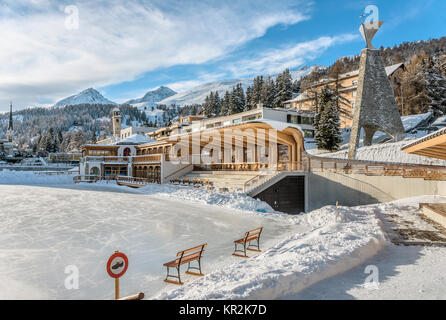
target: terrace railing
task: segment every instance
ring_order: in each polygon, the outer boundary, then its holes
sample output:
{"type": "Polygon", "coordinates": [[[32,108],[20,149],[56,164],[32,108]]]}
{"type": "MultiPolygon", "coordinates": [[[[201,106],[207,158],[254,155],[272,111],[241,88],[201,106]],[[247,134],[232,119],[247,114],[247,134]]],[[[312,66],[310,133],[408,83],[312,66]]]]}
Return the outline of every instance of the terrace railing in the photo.
{"type": "Polygon", "coordinates": [[[427,165],[404,163],[399,163],[381,162],[341,159],[326,158],[310,156],[304,160],[303,168],[304,167],[306,171],[317,172],[322,172],[326,171],[347,174],[364,174],[370,176],[400,176],[406,178],[421,178],[427,180],[446,180],[446,166],[427,165]]]}
{"type": "Polygon", "coordinates": [[[135,156],[131,159],[133,159],[133,163],[160,163],[162,160],[162,154],[156,154],[154,155],[143,155],[135,156]]]}

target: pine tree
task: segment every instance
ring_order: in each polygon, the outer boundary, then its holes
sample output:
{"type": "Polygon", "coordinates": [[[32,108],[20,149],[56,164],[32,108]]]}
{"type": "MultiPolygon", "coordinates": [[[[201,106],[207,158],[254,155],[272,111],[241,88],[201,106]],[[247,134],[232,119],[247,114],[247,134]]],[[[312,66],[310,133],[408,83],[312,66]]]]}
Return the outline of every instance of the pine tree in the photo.
{"type": "Polygon", "coordinates": [[[230,97],[229,112],[230,115],[238,113],[243,112],[245,104],[246,103],[245,98],[244,91],[241,84],[238,84],[233,90],[230,97]]]}
{"type": "Polygon", "coordinates": [[[263,103],[263,106],[267,108],[273,108],[274,106],[274,102],[276,94],[276,89],[274,81],[271,77],[268,77],[264,82],[262,88],[261,99],[261,103],[263,103]]]}
{"type": "Polygon", "coordinates": [[[262,99],[262,91],[263,83],[264,81],[263,76],[259,76],[254,79],[252,88],[251,105],[254,107],[252,108],[256,108],[258,103],[261,103],[262,99]]]}
{"type": "Polygon", "coordinates": [[[244,111],[248,111],[254,108],[255,107],[251,104],[252,98],[252,88],[250,87],[249,86],[246,90],[246,101],[244,109],[244,111]]]}
{"type": "Polygon", "coordinates": [[[221,104],[221,100],[217,91],[216,91],[214,95],[214,97],[212,105],[213,113],[212,111],[213,116],[216,116],[220,114],[221,112],[221,108],[222,108],[221,104]]]}
{"type": "Polygon", "coordinates": [[[337,108],[337,98],[333,91],[327,86],[322,91],[320,95],[320,114],[317,115],[315,119],[316,124],[315,127],[316,131],[315,140],[319,149],[331,151],[339,151],[339,146],[342,141],[340,134],[340,121],[339,112],[337,108]]]}
{"type": "Polygon", "coordinates": [[[96,132],[93,132],[93,135],[91,139],[91,143],[95,144],[97,141],[97,139],[96,132]]]}
{"type": "Polygon", "coordinates": [[[229,114],[230,100],[230,93],[227,91],[226,91],[221,103],[221,109],[220,116],[224,116],[229,114]]]}
{"type": "Polygon", "coordinates": [[[285,71],[277,76],[276,85],[276,93],[274,101],[274,107],[279,108],[281,108],[284,102],[291,99],[292,98],[293,90],[293,86],[291,74],[288,68],[285,71]]]}

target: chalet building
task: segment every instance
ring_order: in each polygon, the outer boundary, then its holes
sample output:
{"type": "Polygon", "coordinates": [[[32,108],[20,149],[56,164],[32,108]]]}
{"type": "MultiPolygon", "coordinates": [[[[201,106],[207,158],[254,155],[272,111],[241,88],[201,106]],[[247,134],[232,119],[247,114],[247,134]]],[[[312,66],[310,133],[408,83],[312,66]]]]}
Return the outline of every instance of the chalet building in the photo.
{"type": "MultiPolygon", "coordinates": [[[[358,70],[339,75],[339,79],[328,78],[309,85],[299,96],[291,100],[284,102],[285,109],[292,109],[306,111],[316,111],[317,102],[316,94],[321,92],[324,87],[328,86],[335,90],[337,85],[341,97],[340,102],[340,108],[341,128],[352,127],[353,110],[355,106],[355,102],[357,93],[359,74],[359,70],[358,70]]],[[[386,68],[386,72],[392,84],[395,84],[395,77],[397,72],[403,72],[404,68],[403,62],[386,68]]]]}

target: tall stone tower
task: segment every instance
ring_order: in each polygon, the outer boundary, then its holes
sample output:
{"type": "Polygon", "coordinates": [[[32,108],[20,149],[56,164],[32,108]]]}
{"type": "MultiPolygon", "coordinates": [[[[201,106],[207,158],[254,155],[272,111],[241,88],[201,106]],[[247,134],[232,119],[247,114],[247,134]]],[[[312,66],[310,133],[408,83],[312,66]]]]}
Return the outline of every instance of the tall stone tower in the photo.
{"type": "Polygon", "coordinates": [[[121,131],[122,122],[122,118],[120,110],[117,107],[112,110],[112,114],[113,132],[113,138],[117,141],[119,140],[121,131]]]}
{"type": "Polygon", "coordinates": [[[353,121],[349,149],[348,158],[353,160],[356,156],[356,150],[358,146],[360,137],[361,129],[364,128],[364,146],[371,146],[374,133],[377,131],[382,131],[391,136],[395,141],[399,141],[405,138],[405,132],[398,109],[391,84],[387,76],[383,62],[381,57],[379,51],[374,49],[371,42],[374,36],[384,22],[377,21],[375,22],[363,23],[360,28],[360,31],[367,44],[366,48],[362,50],[361,54],[357,94],[355,106],[353,113],[353,121]]]}
{"type": "Polygon", "coordinates": [[[13,142],[14,136],[13,122],[12,109],[12,101],[10,104],[9,122],[9,123],[6,135],[7,137],[8,142],[13,142]]]}

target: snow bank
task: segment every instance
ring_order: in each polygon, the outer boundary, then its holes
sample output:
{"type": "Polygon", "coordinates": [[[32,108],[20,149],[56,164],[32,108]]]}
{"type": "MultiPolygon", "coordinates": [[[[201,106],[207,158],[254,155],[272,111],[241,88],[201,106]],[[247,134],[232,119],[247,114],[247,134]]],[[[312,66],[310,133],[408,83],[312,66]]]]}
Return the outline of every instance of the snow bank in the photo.
{"type": "MultiPolygon", "coordinates": [[[[249,211],[268,214],[277,212],[268,205],[268,204],[262,201],[254,199],[246,195],[242,194],[227,192],[222,192],[210,191],[199,188],[184,186],[179,186],[164,184],[165,185],[151,184],[137,190],[131,189],[133,192],[142,193],[153,196],[175,200],[183,200],[192,202],[237,210],[249,211]]],[[[97,185],[103,185],[107,183],[102,182],[101,183],[97,183],[97,185]]],[[[121,189],[127,187],[117,186],[116,187],[121,189]]],[[[110,182],[110,186],[114,185],[114,182],[110,182]]]]}
{"type": "Polygon", "coordinates": [[[21,185],[43,185],[66,184],[73,184],[73,175],[54,175],[36,174],[31,171],[20,171],[8,170],[4,169],[6,170],[0,171],[0,184],[21,185]]]}
{"type": "Polygon", "coordinates": [[[306,222],[314,227],[311,231],[300,234],[296,234],[284,240],[255,257],[231,265],[211,273],[204,277],[192,282],[187,283],[180,288],[164,292],[153,298],[160,299],[275,299],[296,293],[322,280],[346,271],[360,264],[377,253],[385,245],[385,239],[378,222],[372,210],[360,213],[353,208],[339,208],[340,223],[335,221],[335,207],[326,207],[309,213],[305,217],[306,222]]]}

